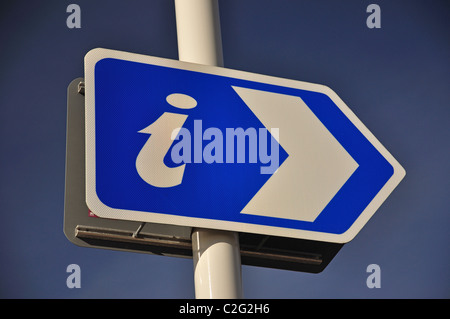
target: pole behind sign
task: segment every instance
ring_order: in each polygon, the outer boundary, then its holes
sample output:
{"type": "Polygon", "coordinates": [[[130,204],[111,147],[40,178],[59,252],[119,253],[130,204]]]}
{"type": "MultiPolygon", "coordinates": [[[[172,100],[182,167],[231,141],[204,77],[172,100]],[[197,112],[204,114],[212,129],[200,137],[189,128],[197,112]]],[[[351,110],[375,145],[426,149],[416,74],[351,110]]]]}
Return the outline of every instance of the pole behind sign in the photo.
{"type": "MultiPolygon", "coordinates": [[[[233,232],[194,228],[192,234],[192,243],[194,266],[195,295],[197,299],[216,298],[226,299],[237,298],[242,298],[241,262],[238,234],[233,232]]],[[[179,59],[183,61],[208,65],[223,66],[223,61],[218,0],[175,0],[175,4],[178,44],[179,59]]]]}

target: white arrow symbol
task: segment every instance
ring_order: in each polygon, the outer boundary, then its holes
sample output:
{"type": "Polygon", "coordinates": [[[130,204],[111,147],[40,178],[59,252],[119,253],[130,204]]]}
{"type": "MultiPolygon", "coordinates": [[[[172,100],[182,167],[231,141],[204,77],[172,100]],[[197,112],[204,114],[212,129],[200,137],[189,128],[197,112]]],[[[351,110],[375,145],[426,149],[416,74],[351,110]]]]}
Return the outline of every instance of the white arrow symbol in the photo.
{"type": "Polygon", "coordinates": [[[279,128],[279,136],[273,136],[289,155],[289,156],[274,174],[263,186],[240,213],[313,222],[357,168],[358,165],[355,161],[313,113],[300,97],[239,87],[232,87],[235,91],[268,130],[272,128],[279,128]]]}

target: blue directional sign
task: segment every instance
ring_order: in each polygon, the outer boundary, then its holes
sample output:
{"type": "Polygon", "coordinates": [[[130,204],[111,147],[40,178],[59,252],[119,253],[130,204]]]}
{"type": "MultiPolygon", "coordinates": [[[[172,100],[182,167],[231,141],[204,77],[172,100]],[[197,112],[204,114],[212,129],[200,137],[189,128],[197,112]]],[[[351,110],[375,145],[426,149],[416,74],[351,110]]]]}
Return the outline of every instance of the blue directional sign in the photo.
{"type": "Polygon", "coordinates": [[[347,242],[356,235],[405,175],[405,171],[332,90],[325,86],[226,69],[103,49],[94,49],[87,54],[85,60],[86,126],[86,201],[90,209],[99,217],[238,231],[333,242],[347,242]]]}

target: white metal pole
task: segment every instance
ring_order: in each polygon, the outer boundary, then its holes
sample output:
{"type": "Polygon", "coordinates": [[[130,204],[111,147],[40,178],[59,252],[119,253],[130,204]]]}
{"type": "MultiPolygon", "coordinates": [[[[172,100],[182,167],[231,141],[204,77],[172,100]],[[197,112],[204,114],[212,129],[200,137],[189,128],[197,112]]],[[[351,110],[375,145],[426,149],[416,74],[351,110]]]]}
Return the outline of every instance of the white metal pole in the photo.
{"type": "MultiPolygon", "coordinates": [[[[194,229],[192,235],[192,241],[194,269],[195,296],[199,299],[221,299],[242,298],[242,286],[240,248],[237,233],[217,230],[199,229],[194,229]]],[[[208,65],[223,66],[222,43],[221,38],[219,12],[217,0],[175,0],[175,6],[177,30],[179,59],[183,61],[208,65]]]]}
{"type": "Polygon", "coordinates": [[[178,43],[179,60],[208,65],[223,66],[222,44],[221,37],[219,12],[217,0],[175,0],[175,7],[178,43]]]}
{"type": "Polygon", "coordinates": [[[242,298],[241,261],[238,237],[237,233],[217,230],[199,229],[194,229],[192,236],[194,271],[195,295],[197,299],[231,299],[242,298]]]}

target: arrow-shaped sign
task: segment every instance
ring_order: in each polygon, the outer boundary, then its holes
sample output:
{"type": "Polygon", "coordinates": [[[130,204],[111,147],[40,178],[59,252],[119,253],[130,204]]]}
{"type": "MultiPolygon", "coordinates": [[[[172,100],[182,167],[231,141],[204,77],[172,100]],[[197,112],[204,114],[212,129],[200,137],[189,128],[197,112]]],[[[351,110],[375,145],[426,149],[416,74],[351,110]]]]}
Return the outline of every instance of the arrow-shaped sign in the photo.
{"type": "Polygon", "coordinates": [[[324,86],[220,68],[103,49],[94,49],[85,56],[86,95],[86,156],[87,204],[94,213],[101,217],[220,229],[335,242],[347,242],[354,237],[405,175],[404,170],[332,90],[324,86]]]}

